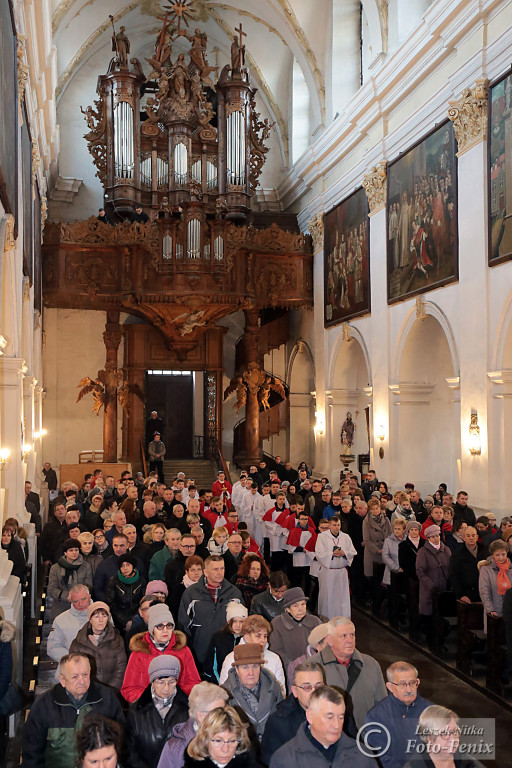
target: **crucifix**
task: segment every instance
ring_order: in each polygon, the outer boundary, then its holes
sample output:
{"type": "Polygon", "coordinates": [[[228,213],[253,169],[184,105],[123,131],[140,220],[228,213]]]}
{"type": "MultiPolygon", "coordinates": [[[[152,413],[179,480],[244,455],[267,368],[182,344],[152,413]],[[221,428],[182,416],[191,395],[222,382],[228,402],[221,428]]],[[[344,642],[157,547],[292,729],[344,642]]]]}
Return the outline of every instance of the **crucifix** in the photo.
{"type": "Polygon", "coordinates": [[[167,10],[164,17],[156,17],[163,22],[162,29],[159,38],[158,47],[156,55],[156,58],[159,62],[163,44],[167,25],[167,21],[169,13],[167,10]]]}
{"type": "Polygon", "coordinates": [[[244,32],[242,28],[242,24],[240,21],[239,28],[235,28],[235,32],[238,33],[239,37],[239,43],[241,49],[243,46],[243,37],[248,35],[244,32]]]}

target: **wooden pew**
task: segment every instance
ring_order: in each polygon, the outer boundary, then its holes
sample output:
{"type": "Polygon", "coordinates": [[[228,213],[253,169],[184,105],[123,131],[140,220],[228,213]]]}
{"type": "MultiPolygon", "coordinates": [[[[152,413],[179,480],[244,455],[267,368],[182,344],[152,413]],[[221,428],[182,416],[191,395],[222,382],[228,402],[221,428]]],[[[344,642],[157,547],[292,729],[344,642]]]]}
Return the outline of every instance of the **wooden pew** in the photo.
{"type": "Polygon", "coordinates": [[[483,618],[484,616],[482,603],[467,603],[457,600],[457,644],[456,665],[458,669],[466,674],[471,674],[471,656],[478,640],[485,639],[485,634],[483,630],[483,618]]]}
{"type": "Polygon", "coordinates": [[[487,614],[487,652],[486,675],[486,687],[499,695],[503,695],[502,672],[507,663],[507,655],[505,629],[505,624],[502,617],[494,617],[487,614]]]}
{"type": "Polygon", "coordinates": [[[433,593],[432,598],[432,649],[435,654],[442,656],[444,655],[444,640],[451,630],[457,626],[457,601],[454,593],[450,591],[446,591],[438,594],[433,593]]]}

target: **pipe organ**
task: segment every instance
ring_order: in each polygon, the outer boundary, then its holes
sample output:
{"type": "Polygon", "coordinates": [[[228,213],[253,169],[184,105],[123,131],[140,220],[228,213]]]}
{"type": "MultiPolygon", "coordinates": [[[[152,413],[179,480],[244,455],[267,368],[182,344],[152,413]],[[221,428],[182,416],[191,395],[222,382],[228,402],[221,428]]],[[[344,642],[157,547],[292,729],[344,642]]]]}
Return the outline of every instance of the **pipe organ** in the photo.
{"type": "Polygon", "coordinates": [[[231,46],[231,63],[224,66],[215,84],[210,76],[219,68],[208,65],[207,37],[200,29],[190,30],[183,4],[175,0],[170,4],[155,42],[154,56],[146,60],[151,68],[146,77],[139,61],[128,56],[129,42],[124,33],[113,37],[113,49],[116,53],[104,75],[98,79],[98,100],[84,112],[90,130],[86,136],[105,194],[105,208],[114,221],[132,217],[135,205],[140,204],[151,217],[167,218],[170,222],[168,232],[163,236],[162,255],[164,259],[175,258],[223,260],[224,251],[223,221],[244,222],[250,211],[251,197],[256,187],[267,149],[265,142],[271,128],[267,120],[261,121],[255,107],[255,92],[245,62],[245,48],[241,24],[231,46]]]}

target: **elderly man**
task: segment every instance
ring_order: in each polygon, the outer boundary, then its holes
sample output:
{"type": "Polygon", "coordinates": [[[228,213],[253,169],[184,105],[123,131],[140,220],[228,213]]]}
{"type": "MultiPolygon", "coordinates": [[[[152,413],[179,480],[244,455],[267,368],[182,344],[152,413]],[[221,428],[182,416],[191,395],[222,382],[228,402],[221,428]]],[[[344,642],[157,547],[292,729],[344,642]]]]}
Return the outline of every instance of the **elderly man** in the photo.
{"type": "Polygon", "coordinates": [[[321,566],[319,577],[319,591],[318,610],[319,614],[329,619],[341,615],[350,617],[351,613],[348,569],[357,553],[349,535],[341,531],[341,521],[339,515],[335,515],[329,519],[329,530],[323,532],[318,535],[315,547],[316,557],[321,566]]]}
{"type": "Polygon", "coordinates": [[[244,720],[251,725],[249,732],[253,741],[261,741],[268,719],[275,711],[276,707],[283,699],[281,688],[272,674],[263,666],[264,660],[261,646],[255,642],[236,646],[234,650],[234,660],[224,687],[232,694],[228,704],[237,707],[244,720]]]}
{"type": "Polygon", "coordinates": [[[165,546],[153,555],[150,562],[149,573],[149,580],[159,580],[163,581],[165,578],[165,568],[168,562],[176,558],[179,552],[179,546],[182,534],[177,528],[172,528],[166,531],[165,538],[165,546]]]}
{"type": "Polygon", "coordinates": [[[76,768],[76,755],[74,739],[75,730],[87,713],[108,717],[120,723],[124,723],[124,718],[120,704],[113,690],[106,686],[96,682],[90,682],[90,659],[84,654],[74,653],[61,657],[59,673],[59,683],[41,696],[37,698],[31,708],[22,732],[22,760],[21,765],[25,768],[44,768],[44,766],[59,766],[59,768],[76,768]]]}
{"type": "Polygon", "coordinates": [[[228,550],[223,555],[225,566],[225,578],[229,580],[234,580],[244,556],[243,545],[242,538],[239,533],[232,533],[229,537],[227,543],[228,550]]]}
{"type": "Polygon", "coordinates": [[[62,657],[69,653],[69,649],[79,630],[87,623],[88,619],[87,609],[91,602],[91,598],[89,588],[83,584],[76,584],[71,589],[69,593],[69,597],[71,604],[70,608],[57,616],[54,620],[47,642],[47,652],[49,657],[56,661],[60,661],[62,657]]]}
{"type": "Polygon", "coordinates": [[[185,574],[185,563],[187,558],[195,554],[196,546],[194,537],[190,533],[186,533],[181,536],[179,547],[179,552],[173,559],[168,561],[165,567],[164,576],[164,580],[168,590],[168,594],[172,596],[173,591],[181,582],[185,574]]]}
{"type": "Polygon", "coordinates": [[[127,523],[125,512],[120,509],[116,509],[112,514],[113,527],[106,533],[106,538],[109,544],[112,545],[113,539],[116,534],[123,534],[123,529],[127,523]]]}
{"type": "Polygon", "coordinates": [[[264,764],[268,765],[274,753],[290,739],[290,734],[297,732],[301,724],[306,723],[306,712],[312,692],[325,684],[323,668],[320,664],[308,661],[297,665],[294,671],[291,689],[291,695],[278,704],[272,717],[268,719],[264,732],[261,745],[261,757],[264,764]]]}
{"type": "MultiPolygon", "coordinates": [[[[345,691],[345,700],[347,707],[347,716],[355,722],[356,729],[361,727],[370,708],[386,696],[386,689],[380,665],[373,657],[359,652],[356,648],[355,627],[349,618],[339,616],[331,619],[325,648],[317,654],[313,655],[310,660],[319,663],[324,667],[326,683],[345,691]]],[[[352,721],[346,725],[346,731],[355,735],[352,721]]]]}
{"type": "Polygon", "coordinates": [[[376,765],[374,759],[364,755],[356,741],[346,735],[343,731],[345,715],[345,703],[342,695],[332,687],[322,685],[311,694],[306,714],[307,723],[303,723],[294,737],[275,752],[270,762],[270,768],[344,768],[348,765],[352,768],[369,768],[376,765]]]}
{"type": "Polygon", "coordinates": [[[410,757],[409,742],[417,733],[418,720],[424,709],[433,703],[419,696],[418,689],[420,682],[417,669],[412,664],[402,661],[397,661],[390,665],[386,671],[387,681],[386,686],[390,694],[372,708],[367,714],[366,723],[378,723],[382,725],[383,729],[374,728],[368,731],[368,744],[379,752],[379,758],[383,768],[402,768],[410,757]]]}
{"type": "Polygon", "coordinates": [[[179,611],[179,623],[189,638],[201,670],[206,663],[212,636],[226,625],[227,621],[226,611],[228,603],[233,600],[243,603],[241,592],[224,578],[225,568],[222,556],[212,555],[206,559],[204,575],[199,578],[198,582],[185,589],[181,601],[179,611]]]}
{"type": "Polygon", "coordinates": [[[479,585],[479,576],[478,561],[486,559],[489,550],[478,542],[478,533],[475,527],[467,526],[464,531],[463,536],[464,544],[453,551],[450,558],[449,579],[451,587],[458,599],[465,603],[480,602],[479,585]]]}

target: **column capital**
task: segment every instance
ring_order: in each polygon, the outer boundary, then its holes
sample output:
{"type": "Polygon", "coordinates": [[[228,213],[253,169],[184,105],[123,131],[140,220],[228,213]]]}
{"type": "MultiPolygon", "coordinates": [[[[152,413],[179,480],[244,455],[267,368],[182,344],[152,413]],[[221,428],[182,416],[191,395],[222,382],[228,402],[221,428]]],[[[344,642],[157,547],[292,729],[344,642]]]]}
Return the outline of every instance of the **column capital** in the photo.
{"type": "Polygon", "coordinates": [[[314,254],[324,249],[324,216],[322,212],[319,212],[311,219],[307,223],[309,233],[311,234],[313,242],[313,246],[314,254]]]}
{"type": "Polygon", "coordinates": [[[20,106],[24,98],[25,90],[29,77],[29,71],[25,61],[26,56],[25,53],[26,48],[25,43],[26,38],[22,35],[18,33],[17,38],[17,67],[18,89],[18,102],[20,106]]]}
{"type": "Polygon", "coordinates": [[[385,161],[380,161],[377,166],[373,166],[370,170],[364,177],[363,184],[368,200],[370,212],[369,215],[371,216],[384,208],[386,204],[387,196],[387,165],[385,161]]]}
{"type": "Polygon", "coordinates": [[[459,99],[449,102],[448,117],[453,123],[458,147],[458,157],[462,154],[480,142],[487,140],[488,114],[488,97],[489,81],[485,78],[478,78],[473,88],[464,89],[459,99]]]}

